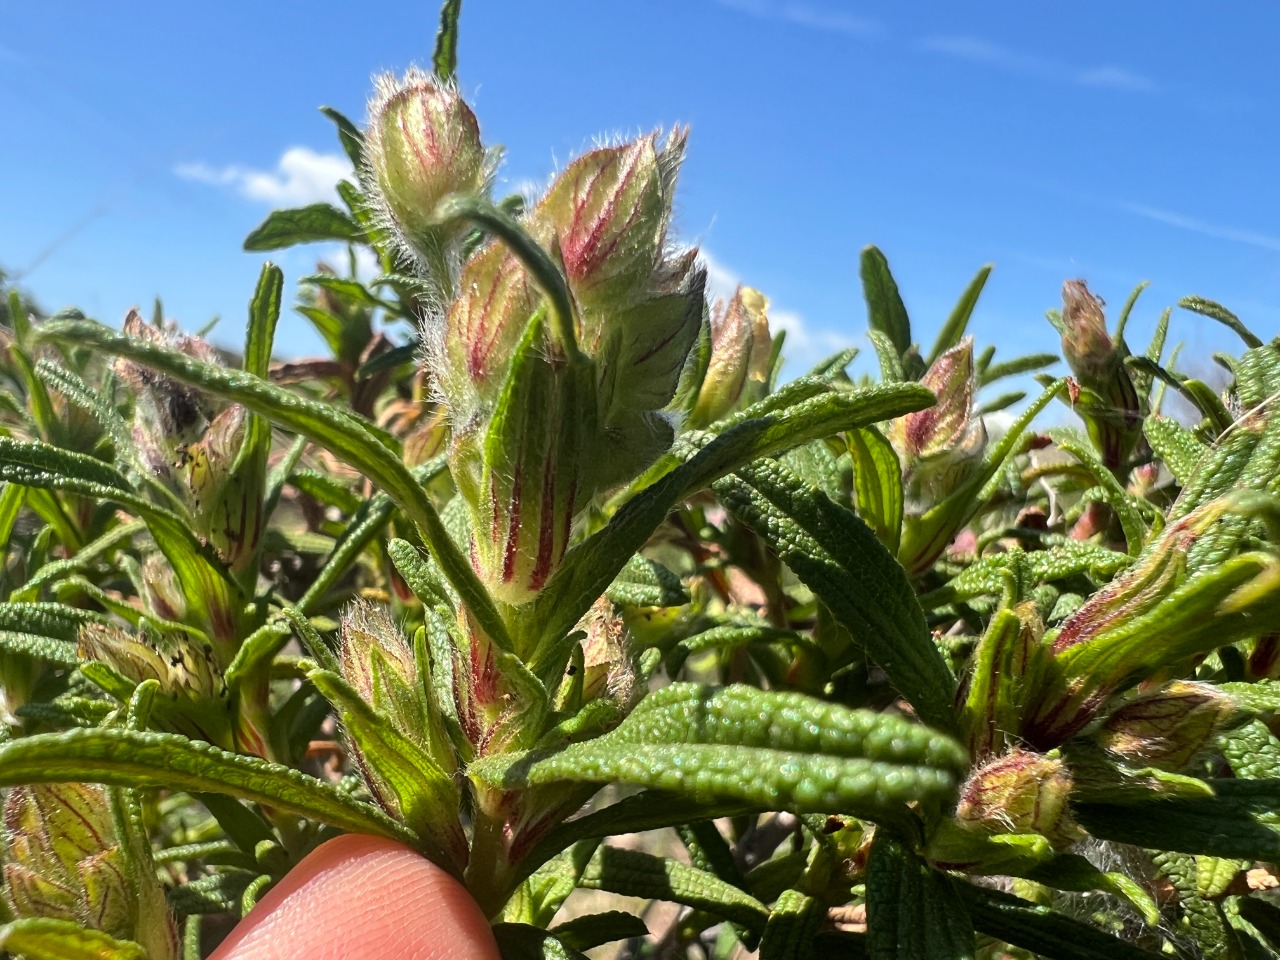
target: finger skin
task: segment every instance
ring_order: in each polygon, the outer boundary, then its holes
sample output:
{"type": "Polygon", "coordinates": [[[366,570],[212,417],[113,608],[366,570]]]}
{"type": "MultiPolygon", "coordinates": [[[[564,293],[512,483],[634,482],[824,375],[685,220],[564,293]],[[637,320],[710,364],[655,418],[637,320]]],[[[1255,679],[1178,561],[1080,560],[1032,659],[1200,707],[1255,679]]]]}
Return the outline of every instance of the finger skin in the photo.
{"type": "Polygon", "coordinates": [[[440,868],[408,848],[389,840],[357,835],[343,835],[316,848],[257,904],[209,960],[334,960],[359,956],[368,960],[440,960],[458,958],[501,960],[487,919],[462,885],[440,868]]]}

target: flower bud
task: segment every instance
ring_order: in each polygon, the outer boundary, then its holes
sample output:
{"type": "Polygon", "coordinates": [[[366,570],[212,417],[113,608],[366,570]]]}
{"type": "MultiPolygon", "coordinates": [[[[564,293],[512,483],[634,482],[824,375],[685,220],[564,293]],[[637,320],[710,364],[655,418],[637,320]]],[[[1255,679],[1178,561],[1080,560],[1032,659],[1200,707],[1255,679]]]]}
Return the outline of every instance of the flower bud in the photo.
{"type": "Polygon", "coordinates": [[[483,190],[488,174],[486,156],[475,115],[453,88],[414,68],[402,80],[386,74],[376,80],[376,93],[369,107],[369,125],[365,140],[366,174],[389,222],[408,248],[430,265],[436,263],[450,236],[436,221],[435,212],[440,200],[453,193],[475,193],[483,190]]]}
{"type": "Polygon", "coordinates": [[[939,356],[921,378],[920,383],[932,391],[938,399],[935,405],[900,417],[891,424],[891,437],[904,461],[909,464],[919,458],[946,452],[962,442],[971,431],[973,399],[976,387],[972,337],[965,337],[961,343],[939,356]]]}
{"type": "Polygon", "coordinates": [[[1099,745],[1138,766],[1148,766],[1175,772],[1183,768],[1212,745],[1217,734],[1236,714],[1236,706],[1231,697],[1210,685],[1188,681],[1175,681],[1154,692],[1137,696],[1110,714],[1098,735],[1099,745]]]}
{"type": "Polygon", "coordinates": [[[1006,755],[978,768],[962,786],[956,812],[956,819],[961,826],[991,835],[1035,833],[1044,836],[1056,845],[1063,845],[1079,838],[1080,830],[1071,820],[1068,804],[1072,783],[1070,771],[1060,759],[1014,748],[1006,755]]]}
{"type": "Polygon", "coordinates": [[[566,275],[577,301],[584,307],[627,305],[645,293],[650,285],[653,273],[661,257],[670,213],[675,172],[682,158],[687,132],[677,129],[659,151],[656,133],[622,145],[598,149],[576,159],[560,174],[535,209],[533,218],[542,239],[555,241],[563,260],[566,275]]]}
{"type": "Polygon", "coordinates": [[[769,300],[756,290],[739,285],[730,303],[717,302],[710,316],[711,352],[710,361],[690,417],[690,426],[702,427],[763,398],[767,390],[772,346],[767,315],[769,300]]]}
{"type": "Polygon", "coordinates": [[[600,598],[579,626],[587,633],[581,643],[583,658],[582,703],[588,703],[605,696],[619,707],[618,717],[624,716],[635,703],[638,693],[635,666],[628,648],[626,629],[622,618],[606,598],[600,598]]]}
{"type": "Polygon", "coordinates": [[[174,731],[228,749],[234,748],[227,687],[213,650],[208,644],[182,636],[168,635],[156,642],[120,628],[91,622],[81,628],[77,653],[82,659],[104,663],[135,684],[155,679],[165,696],[157,699],[153,708],[157,720],[174,731]]]}
{"type": "Polygon", "coordinates": [[[1063,285],[1063,308],[1059,329],[1062,337],[1063,353],[1079,382],[1075,403],[1106,466],[1113,470],[1120,470],[1140,438],[1142,413],[1141,401],[1123,361],[1127,353],[1123,343],[1115,344],[1106,328],[1102,300],[1091,293],[1083,280],[1068,280],[1063,285]]]}
{"type": "Polygon", "coordinates": [[[422,701],[417,691],[420,686],[413,654],[407,641],[383,608],[367,603],[359,603],[352,606],[341,620],[339,662],[343,677],[375,711],[386,717],[391,726],[408,736],[421,740],[426,726],[422,701]]]}

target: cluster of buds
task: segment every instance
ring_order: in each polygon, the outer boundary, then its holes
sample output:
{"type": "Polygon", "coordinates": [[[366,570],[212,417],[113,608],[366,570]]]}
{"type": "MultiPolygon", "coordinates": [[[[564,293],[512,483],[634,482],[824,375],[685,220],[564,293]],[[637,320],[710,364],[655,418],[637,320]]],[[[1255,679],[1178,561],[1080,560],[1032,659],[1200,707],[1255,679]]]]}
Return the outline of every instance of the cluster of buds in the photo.
{"type": "Polygon", "coordinates": [[[107,794],[101,786],[70,782],[16,786],[8,793],[3,810],[4,855],[3,859],[4,899],[14,918],[47,918],[74,922],[123,940],[134,940],[147,947],[147,956],[160,960],[178,956],[177,931],[155,876],[134,876],[120,838],[116,834],[107,794]]]}
{"type": "Polygon", "coordinates": [[[1078,381],[1073,390],[1073,401],[1086,423],[1090,436],[1108,469],[1120,473],[1141,437],[1142,407],[1139,396],[1124,362],[1128,352],[1123,341],[1115,342],[1108,332],[1103,311],[1104,301],[1090,292],[1083,280],[1067,280],[1062,288],[1063,310],[1057,325],[1062,338],[1063,354],[1078,381]]]}
{"type": "Polygon", "coordinates": [[[713,305],[710,316],[710,354],[708,366],[689,416],[688,424],[691,428],[700,429],[736,410],[749,406],[764,397],[768,392],[773,343],[768,324],[769,299],[755,289],[739,285],[732,298],[726,303],[720,299],[713,305]]]}
{"type": "MultiPolygon", "coordinates": [[[[135,394],[133,437],[144,466],[188,507],[188,514],[197,535],[210,544],[233,573],[240,574],[255,562],[262,531],[262,477],[256,463],[239,455],[246,438],[249,413],[242,406],[221,404],[188,386],[143,365],[122,358],[115,361],[116,372],[135,394]]],[[[216,351],[202,338],[152,326],[134,309],[124,321],[124,332],[131,337],[169,346],[205,363],[217,364],[216,351]]]]}
{"type": "MultiPolygon", "coordinates": [[[[520,226],[547,253],[567,284],[569,303],[543,289],[525,261],[529,254],[495,239],[466,262],[454,296],[428,324],[426,342],[437,393],[449,411],[452,430],[449,451],[452,473],[470,514],[473,565],[496,599],[515,606],[528,601],[545,585],[563,558],[574,520],[596,495],[635,477],[670,445],[674,430],[662,411],[671,401],[703,320],[705,271],[696,264],[696,250],[672,255],[666,243],[674,186],[686,141],[682,130],[661,141],[655,134],[587,153],[564,169],[520,226]]],[[[453,89],[417,72],[401,82],[384,81],[371,106],[367,180],[391,226],[427,267],[439,274],[440,251],[458,239],[456,223],[440,218],[441,201],[454,194],[477,196],[485,189],[489,171],[474,116],[453,89]]]]}

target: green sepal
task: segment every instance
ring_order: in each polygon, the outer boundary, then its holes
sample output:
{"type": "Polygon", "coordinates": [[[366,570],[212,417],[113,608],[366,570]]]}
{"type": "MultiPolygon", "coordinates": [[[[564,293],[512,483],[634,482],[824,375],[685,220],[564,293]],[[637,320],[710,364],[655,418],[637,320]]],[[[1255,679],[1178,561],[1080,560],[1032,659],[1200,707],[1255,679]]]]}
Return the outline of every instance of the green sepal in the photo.
{"type": "Polygon", "coordinates": [[[84,927],[73,921],[44,918],[28,918],[15,921],[0,927],[0,950],[31,960],[167,960],[161,957],[149,956],[138,943],[128,940],[120,940],[98,930],[84,927]]]}

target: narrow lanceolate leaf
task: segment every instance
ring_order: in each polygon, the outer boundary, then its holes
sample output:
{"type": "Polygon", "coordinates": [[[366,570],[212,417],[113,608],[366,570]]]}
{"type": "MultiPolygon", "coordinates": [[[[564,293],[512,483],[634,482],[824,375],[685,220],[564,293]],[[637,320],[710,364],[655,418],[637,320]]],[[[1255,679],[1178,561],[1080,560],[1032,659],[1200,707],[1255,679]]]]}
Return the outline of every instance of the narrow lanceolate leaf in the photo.
{"type": "Polygon", "coordinates": [[[778,899],[770,914],[761,939],[759,954],[760,960],[808,960],[815,956],[814,939],[825,917],[825,908],[817,900],[797,890],[787,890],[778,899]]]}
{"type": "Polygon", "coordinates": [[[48,918],[25,918],[0,927],[0,952],[33,960],[148,960],[146,953],[137,942],[118,940],[101,931],[84,927],[73,921],[48,918]]]}
{"type": "Polygon", "coordinates": [[[1099,460],[1086,440],[1074,431],[1056,429],[1048,431],[1058,448],[1072,455],[1093,477],[1106,493],[1108,503],[1117,516],[1124,534],[1129,555],[1135,556],[1141,551],[1147,531],[1130,496],[1112,473],[1099,460]]]}
{"type": "Polygon", "coordinates": [[[848,629],[924,721],[943,730],[954,730],[955,679],[934,643],[906,574],[886,548],[856,515],[798,479],[780,462],[761,462],[739,470],[737,476],[717,482],[714,487],[728,510],[759,534],[800,579],[815,592],[848,629]]]}
{"type": "Polygon", "coordinates": [[[605,528],[567,552],[561,568],[533,604],[523,610],[519,624],[554,637],[568,632],[608,586],[631,557],[638,552],[675,504],[743,465],[759,458],[773,456],[802,444],[922,409],[934,403],[933,393],[916,384],[896,384],[833,394],[822,383],[792,384],[744,412],[716,425],[722,433],[694,432],[680,436],[671,455],[682,462],[624,504],[605,528]],[[788,406],[778,406],[782,395],[798,395],[800,399],[788,406]]]}
{"type": "Polygon", "coordinates": [[[1178,306],[1222,323],[1238,335],[1250,349],[1263,346],[1263,341],[1250,331],[1238,317],[1224,306],[1206,298],[1195,296],[1188,296],[1179,301],[1178,306]]]}
{"type": "Polygon", "coordinates": [[[932,960],[972,960],[975,954],[975,938],[972,922],[949,877],[931,868],[890,831],[882,828],[876,832],[867,863],[866,900],[870,960],[911,960],[928,957],[932,960]]]}
{"type": "Polygon", "coordinates": [[[244,250],[253,252],[280,249],[298,244],[324,241],[356,241],[362,236],[362,228],[349,216],[328,203],[317,203],[305,207],[274,211],[244,240],[244,250]]]}
{"type": "Polygon", "coordinates": [[[1049,960],[1155,960],[1162,955],[1141,950],[1129,943],[1045,906],[1041,906],[1005,893],[958,882],[954,887],[967,907],[975,928],[980,932],[1016,946],[1022,947],[1049,960]]]}
{"type": "Polygon", "coordinates": [[[441,568],[484,629],[501,645],[508,638],[505,626],[469,562],[449,537],[439,516],[420,483],[371,425],[330,405],[306,399],[242,371],[233,371],[200,362],[168,347],[129,338],[100,324],[84,321],[64,320],[45,323],[39,329],[40,337],[54,341],[87,344],[162,371],[179,380],[235,402],[320,444],[378,484],[422,530],[424,540],[441,568]]]}
{"type": "Polygon", "coordinates": [[[899,356],[908,350],[912,343],[909,318],[884,254],[875,246],[868,246],[862,250],[860,271],[868,310],[869,324],[872,330],[879,332],[888,337],[899,356]]]}
{"type": "Polygon", "coordinates": [[[474,780],[512,790],[555,782],[629,783],[682,794],[699,803],[742,801],[758,808],[804,812],[853,812],[870,817],[895,815],[903,803],[949,797],[967,763],[967,754],[954,740],[900,717],[850,709],[793,693],[768,693],[744,686],[717,688],[679,682],[648,695],[618,728],[599,738],[557,749],[482,758],[467,771],[474,780]]]}
{"type": "Polygon", "coordinates": [[[379,810],[324,782],[284,766],[253,757],[235,754],[178,735],[101,727],[35,735],[0,745],[0,787],[25,783],[80,781],[127,787],[149,787],[228,794],[301,817],[333,825],[346,830],[383,836],[413,844],[414,834],[379,810]]]}
{"type": "Polygon", "coordinates": [[[602,846],[579,879],[580,888],[605,890],[622,895],[671,901],[703,910],[757,932],[764,927],[768,912],[764,905],[743,891],[711,874],[677,862],[642,852],[602,846]]]}
{"type": "Polygon", "coordinates": [[[649,932],[645,923],[641,918],[622,911],[610,911],[576,917],[554,927],[550,932],[563,943],[573,949],[584,951],[613,941],[647,936],[649,932]]]}
{"type": "Polygon", "coordinates": [[[1021,565],[1022,574],[1028,581],[1028,586],[1060,580],[1083,573],[1105,581],[1134,562],[1131,556],[1085,542],[1064,540],[1046,549],[1027,552],[1015,550],[983,557],[965,569],[946,585],[921,597],[921,604],[926,609],[933,609],[948,603],[963,602],[982,595],[999,595],[1005,586],[1007,573],[1015,562],[1021,565]]]}
{"type": "Polygon", "coordinates": [[[0,630],[0,652],[17,653],[64,667],[74,667],[78,662],[75,644],[53,638],[6,630],[0,630]]]}
{"type": "Polygon", "coordinates": [[[848,447],[854,464],[854,489],[857,512],[891,553],[896,555],[900,545],[904,503],[901,464],[892,445],[876,427],[868,427],[848,432],[848,447]]]}
{"type": "Polygon", "coordinates": [[[439,79],[446,82],[453,80],[456,74],[457,62],[458,25],[462,0],[446,0],[442,7],[432,63],[434,72],[439,79]]]}
{"type": "Polygon", "coordinates": [[[926,366],[931,366],[943,353],[957,345],[964,336],[973,312],[993,267],[990,263],[981,267],[961,296],[951,314],[941,330],[925,362],[926,366]]]}
{"type": "Polygon", "coordinates": [[[1143,804],[1076,804],[1073,809],[1079,823],[1094,837],[1145,847],[1218,857],[1268,861],[1280,860],[1280,791],[1275,780],[1210,780],[1216,797],[1173,797],[1143,804]]]}

